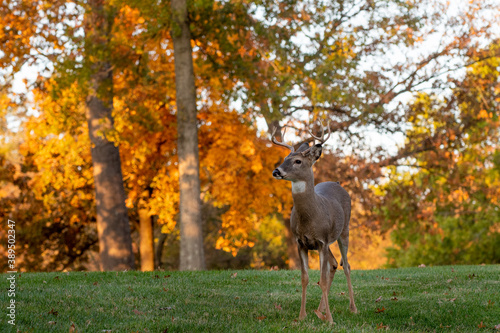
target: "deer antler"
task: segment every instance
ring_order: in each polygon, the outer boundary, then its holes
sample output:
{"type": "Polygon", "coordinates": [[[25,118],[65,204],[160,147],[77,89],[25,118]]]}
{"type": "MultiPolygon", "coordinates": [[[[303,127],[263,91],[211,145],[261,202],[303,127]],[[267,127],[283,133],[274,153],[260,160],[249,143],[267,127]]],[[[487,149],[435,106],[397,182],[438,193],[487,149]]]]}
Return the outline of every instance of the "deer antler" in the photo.
{"type": "Polygon", "coordinates": [[[330,122],[329,119],[327,123],[328,133],[327,137],[323,139],[325,132],[324,128],[323,123],[321,123],[322,127],[322,132],[321,137],[318,137],[313,134],[310,130],[307,130],[312,137],[320,142],[321,145],[328,140],[331,134],[330,126],[330,122]]]}
{"type": "MultiPolygon", "coordinates": [[[[295,151],[293,146],[286,144],[282,142],[277,141],[275,138],[275,134],[278,128],[279,127],[274,127],[274,129],[272,133],[272,137],[271,139],[274,144],[285,147],[291,150],[292,154],[295,151]]],[[[285,129],[282,134],[282,138],[283,138],[286,132],[286,126],[285,129]]]]}

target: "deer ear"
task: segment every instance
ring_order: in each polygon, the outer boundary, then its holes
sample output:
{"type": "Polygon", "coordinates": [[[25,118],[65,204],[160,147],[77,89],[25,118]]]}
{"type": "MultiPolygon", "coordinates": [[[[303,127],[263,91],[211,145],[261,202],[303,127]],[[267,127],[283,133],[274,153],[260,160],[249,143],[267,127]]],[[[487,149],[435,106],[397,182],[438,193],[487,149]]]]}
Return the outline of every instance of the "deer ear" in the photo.
{"type": "Polygon", "coordinates": [[[308,148],[309,150],[309,144],[308,142],[304,142],[299,148],[297,151],[297,152],[301,152],[301,153],[307,150],[308,148]]]}
{"type": "Polygon", "coordinates": [[[322,146],[321,144],[317,144],[301,152],[302,156],[307,157],[308,157],[312,160],[313,164],[318,160],[321,155],[322,151],[322,146]]]}
{"type": "Polygon", "coordinates": [[[313,146],[312,145],[310,152],[310,156],[313,161],[313,163],[317,161],[321,155],[322,153],[322,146],[321,144],[317,144],[313,146]]]}

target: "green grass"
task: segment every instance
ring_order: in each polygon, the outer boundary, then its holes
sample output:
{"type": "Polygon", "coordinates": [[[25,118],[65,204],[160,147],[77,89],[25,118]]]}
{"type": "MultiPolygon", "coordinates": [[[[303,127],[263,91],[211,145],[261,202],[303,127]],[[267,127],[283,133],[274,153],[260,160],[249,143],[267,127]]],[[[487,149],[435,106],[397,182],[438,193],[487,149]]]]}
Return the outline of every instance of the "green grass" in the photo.
{"type": "MultiPolygon", "coordinates": [[[[163,272],[114,272],[22,273],[17,277],[16,310],[16,328],[7,323],[6,307],[10,299],[5,288],[0,297],[2,312],[0,323],[2,332],[70,332],[72,324],[77,332],[102,332],[107,329],[113,332],[268,332],[272,331],[335,332],[373,332],[379,329],[395,332],[496,332],[495,326],[500,325],[500,266],[467,266],[396,269],[352,272],[352,277],[358,314],[351,314],[348,309],[348,297],[345,277],[342,270],[338,271],[333,282],[329,300],[335,325],[331,326],[317,318],[313,311],[319,305],[320,289],[316,284],[319,279],[319,271],[310,271],[310,284],[308,289],[307,318],[303,321],[297,321],[300,305],[300,271],[251,271],[163,272]]],[[[2,278],[3,286],[8,286],[5,273],[2,278]]]]}

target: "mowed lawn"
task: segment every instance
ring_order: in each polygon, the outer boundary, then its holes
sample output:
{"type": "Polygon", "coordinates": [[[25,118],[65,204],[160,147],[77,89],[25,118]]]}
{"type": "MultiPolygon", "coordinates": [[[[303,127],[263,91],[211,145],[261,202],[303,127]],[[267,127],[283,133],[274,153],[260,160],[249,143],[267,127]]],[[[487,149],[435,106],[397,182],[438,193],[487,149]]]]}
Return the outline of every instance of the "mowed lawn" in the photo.
{"type": "Polygon", "coordinates": [[[299,271],[259,271],[253,270],[233,271],[179,272],[109,272],[23,273],[17,276],[16,311],[16,326],[12,327],[7,321],[8,288],[7,275],[2,275],[4,290],[0,295],[3,313],[0,324],[2,332],[269,332],[277,331],[330,332],[376,332],[383,330],[398,332],[500,332],[500,266],[457,266],[396,269],[351,272],[358,314],[351,314],[348,309],[349,302],[345,277],[342,270],[338,271],[333,282],[329,300],[335,326],[319,320],[313,312],[320,302],[319,271],[310,271],[310,284],[308,289],[307,318],[298,322],[301,288],[299,271]]]}

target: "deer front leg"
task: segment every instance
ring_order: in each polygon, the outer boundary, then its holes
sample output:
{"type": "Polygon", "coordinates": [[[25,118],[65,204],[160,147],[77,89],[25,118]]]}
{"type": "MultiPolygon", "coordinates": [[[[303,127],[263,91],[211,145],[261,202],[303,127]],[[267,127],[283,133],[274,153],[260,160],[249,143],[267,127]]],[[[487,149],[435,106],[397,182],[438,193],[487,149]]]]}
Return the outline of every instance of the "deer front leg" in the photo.
{"type": "Polygon", "coordinates": [[[305,307],[306,303],[306,294],[307,286],[309,281],[308,272],[308,249],[303,246],[299,244],[298,249],[300,260],[301,274],[302,292],[301,305],[299,317],[300,321],[306,317],[306,311],[305,307]]]}
{"type": "MultiPolygon", "coordinates": [[[[328,248],[328,259],[330,266],[330,273],[328,286],[328,290],[327,297],[329,296],[329,290],[330,292],[332,282],[334,278],[334,276],[338,267],[338,264],[329,247],[328,248]]],[[[324,312],[326,308],[324,299],[322,296],[320,304],[317,311],[324,312]]]]}
{"type": "Polygon", "coordinates": [[[320,282],[319,282],[322,292],[322,301],[320,301],[320,308],[321,306],[321,302],[323,302],[326,311],[326,315],[324,315],[318,310],[315,311],[316,314],[320,319],[330,321],[328,322],[333,323],[333,319],[329,308],[328,297],[328,293],[330,285],[329,280],[329,273],[330,267],[329,260],[329,250],[328,245],[323,245],[325,246],[320,247],[319,251],[320,257],[320,282]]]}

